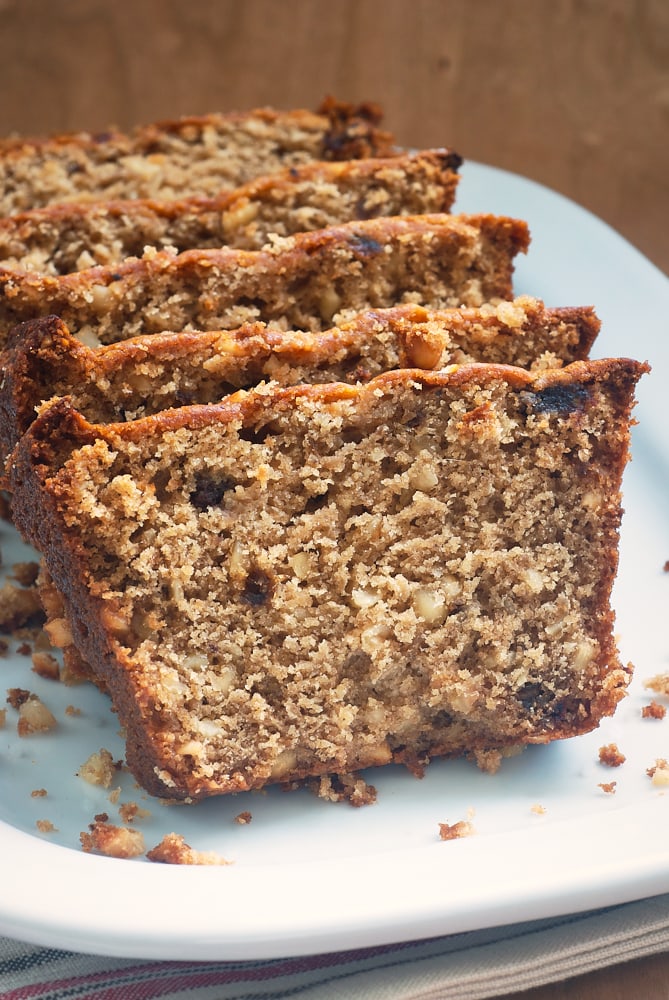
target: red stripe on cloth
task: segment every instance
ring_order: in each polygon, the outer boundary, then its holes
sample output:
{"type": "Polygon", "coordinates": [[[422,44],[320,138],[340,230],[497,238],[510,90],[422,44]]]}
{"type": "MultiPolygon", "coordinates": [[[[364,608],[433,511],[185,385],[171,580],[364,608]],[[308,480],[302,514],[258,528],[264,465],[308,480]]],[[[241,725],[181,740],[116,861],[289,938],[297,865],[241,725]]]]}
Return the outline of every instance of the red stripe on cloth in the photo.
{"type": "Polygon", "coordinates": [[[2,995],[2,1000],[34,1000],[71,993],[78,1000],[154,1000],[178,991],[191,991],[203,988],[247,982],[262,982],[337,967],[343,968],[364,960],[410,948],[422,942],[408,942],[393,946],[381,946],[365,949],[270,961],[261,964],[253,963],[149,963],[130,965],[76,977],[71,977],[23,986],[2,995]]]}

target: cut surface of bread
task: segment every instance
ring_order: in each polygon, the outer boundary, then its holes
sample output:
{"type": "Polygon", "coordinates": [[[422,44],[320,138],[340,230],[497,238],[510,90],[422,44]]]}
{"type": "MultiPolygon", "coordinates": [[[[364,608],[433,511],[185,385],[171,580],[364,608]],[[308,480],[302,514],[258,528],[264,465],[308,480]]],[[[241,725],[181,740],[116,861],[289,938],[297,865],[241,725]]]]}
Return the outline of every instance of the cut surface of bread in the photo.
{"type": "Polygon", "coordinates": [[[314,162],[273,173],[213,198],[193,197],[158,201],[142,199],[115,201],[66,202],[0,219],[0,263],[3,267],[54,275],[70,273],[92,266],[113,264],[132,256],[141,256],[147,246],[163,249],[171,246],[178,251],[228,246],[238,249],[259,250],[273,234],[287,236],[350,221],[384,216],[449,213],[455,196],[460,158],[452,152],[436,150],[381,159],[375,158],[337,162],[314,162]]]}
{"type": "Polygon", "coordinates": [[[289,329],[319,330],[332,325],[342,314],[410,302],[439,308],[462,305],[477,306],[493,298],[511,299],[514,257],[530,245],[526,222],[497,216],[440,214],[372,219],[282,238],[263,250],[190,250],[177,255],[168,251],[151,251],[140,259],[129,259],[114,267],[97,267],[57,277],[0,269],[0,342],[3,346],[9,329],[22,321],[57,313],[75,335],[107,344],[141,334],[190,329],[231,329],[250,321],[263,321],[289,329]]]}
{"type": "Polygon", "coordinates": [[[218,405],[186,407],[125,424],[91,425],[64,398],[46,407],[16,447],[9,471],[16,524],[39,550],[64,603],[76,647],[109,691],[127,735],[127,763],[152,794],[187,800],[397,761],[418,767],[433,755],[481,754],[585,733],[614,711],[630,679],[615,650],[610,593],[617,566],[621,474],[627,458],[634,387],[647,365],[619,359],[581,362],[537,374],[502,365],[461,365],[437,373],[405,369],[377,376],[365,385],[265,386],[232,395],[218,405]]]}
{"type": "Polygon", "coordinates": [[[279,111],[265,108],[247,112],[193,116],[139,127],[128,133],[110,130],[94,134],[86,132],[39,138],[14,137],[0,142],[0,215],[4,216],[62,201],[107,198],[181,198],[187,193],[215,196],[223,190],[235,188],[258,176],[313,160],[336,160],[393,155],[393,140],[390,134],[379,129],[381,111],[372,104],[353,105],[328,99],[317,114],[304,110],[279,111]]]}
{"type": "Polygon", "coordinates": [[[216,402],[230,392],[272,380],[283,384],[366,381],[381,372],[396,368],[438,369],[454,363],[477,361],[512,364],[523,367],[557,367],[587,357],[600,325],[591,307],[547,308],[538,300],[526,296],[477,308],[434,310],[409,305],[358,314],[340,326],[318,333],[274,330],[262,324],[250,324],[232,331],[166,333],[140,337],[93,350],[76,339],[57,316],[35,320],[14,329],[6,350],[0,356],[3,381],[0,390],[0,453],[5,457],[34,418],[39,405],[55,396],[69,395],[74,406],[91,422],[119,422],[187,404],[216,402]]]}

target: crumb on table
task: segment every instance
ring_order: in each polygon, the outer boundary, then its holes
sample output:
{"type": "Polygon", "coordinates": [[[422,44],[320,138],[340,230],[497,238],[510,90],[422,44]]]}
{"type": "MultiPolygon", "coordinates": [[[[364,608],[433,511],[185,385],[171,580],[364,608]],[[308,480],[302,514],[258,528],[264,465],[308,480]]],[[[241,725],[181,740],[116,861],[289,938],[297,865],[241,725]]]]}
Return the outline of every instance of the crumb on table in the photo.
{"type": "Polygon", "coordinates": [[[618,767],[622,765],[626,759],[625,755],[621,753],[616,743],[610,743],[599,748],[599,761],[604,765],[610,767],[618,767]]]}
{"type": "Polygon", "coordinates": [[[599,783],[598,786],[600,788],[607,794],[615,794],[617,783],[616,781],[607,782],[599,783]]]}
{"type": "Polygon", "coordinates": [[[644,686],[646,689],[651,690],[658,694],[665,695],[669,695],[669,672],[665,672],[653,676],[644,681],[644,686]]]}
{"type": "Polygon", "coordinates": [[[34,734],[47,732],[56,728],[58,724],[56,719],[50,710],[34,693],[29,698],[22,702],[18,709],[19,715],[17,730],[19,737],[26,737],[34,734]]]}
{"type": "Polygon", "coordinates": [[[649,704],[642,707],[641,716],[645,719],[665,719],[667,708],[654,700],[652,700],[649,704]]]}
{"type": "Polygon", "coordinates": [[[652,766],[647,769],[646,773],[651,779],[654,786],[659,787],[664,787],[669,786],[669,762],[664,758],[658,758],[652,766]]]}
{"type": "Polygon", "coordinates": [[[102,820],[97,819],[89,827],[90,832],[81,832],[80,839],[82,849],[87,853],[96,853],[115,858],[132,858],[143,854],[145,849],[143,834],[139,831],[131,828],[119,827],[102,820]]]}
{"type": "Polygon", "coordinates": [[[42,819],[36,821],[36,826],[38,830],[42,833],[48,833],[57,832],[57,827],[49,820],[42,819]]]}
{"type": "Polygon", "coordinates": [[[165,835],[158,845],[146,853],[147,860],[154,862],[175,865],[218,865],[222,866],[232,864],[216,852],[210,851],[205,852],[192,849],[185,841],[182,836],[173,832],[165,835]]]}
{"type": "Polygon", "coordinates": [[[440,840],[445,841],[459,839],[471,836],[475,833],[473,825],[470,821],[461,820],[453,824],[443,823],[439,823],[439,836],[440,840]]]}
{"type": "Polygon", "coordinates": [[[79,768],[77,775],[90,784],[106,788],[110,787],[116,773],[116,767],[111,753],[103,747],[97,752],[92,753],[89,757],[79,768]]]}

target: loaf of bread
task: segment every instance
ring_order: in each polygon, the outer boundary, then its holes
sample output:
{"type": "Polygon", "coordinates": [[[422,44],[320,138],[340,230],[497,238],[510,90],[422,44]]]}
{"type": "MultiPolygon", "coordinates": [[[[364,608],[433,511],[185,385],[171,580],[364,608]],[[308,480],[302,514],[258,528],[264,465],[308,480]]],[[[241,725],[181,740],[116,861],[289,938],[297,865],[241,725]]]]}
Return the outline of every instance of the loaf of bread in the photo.
{"type": "Polygon", "coordinates": [[[0,360],[3,379],[0,389],[0,457],[6,456],[32,421],[39,406],[54,396],[70,396],[73,405],[92,423],[124,421],[185,404],[218,402],[225,394],[269,380],[285,384],[366,381],[381,372],[397,368],[439,369],[456,362],[483,361],[530,367],[558,367],[586,357],[601,325],[592,308],[546,308],[542,302],[526,296],[477,308],[432,310],[410,305],[358,314],[338,327],[317,333],[275,330],[257,322],[232,331],[166,333],[134,338],[93,350],[73,337],[60,319],[51,315],[16,327],[0,360]]]}
{"type": "Polygon", "coordinates": [[[281,112],[271,109],[183,118],[144,126],[127,133],[112,130],[94,134],[83,132],[44,138],[19,137],[0,141],[0,217],[58,202],[85,199],[180,198],[187,194],[201,194],[210,197],[237,187],[258,176],[314,160],[342,160],[393,155],[393,136],[379,129],[381,113],[373,104],[352,105],[328,99],[317,113],[301,110],[281,112]]]}
{"type": "Polygon", "coordinates": [[[189,406],[123,424],[91,425],[63,398],[45,407],[16,447],[8,470],[16,523],[27,540],[37,546],[64,604],[74,644],[108,690],[127,734],[127,763],[151,794],[187,800],[397,761],[419,769],[433,755],[488,754],[588,732],[615,709],[629,678],[616,653],[610,595],[617,564],[621,474],[627,458],[634,385],[648,366],[618,359],[582,362],[538,373],[501,365],[467,364],[435,372],[403,369],[379,375],[364,385],[262,386],[233,394],[217,405],[189,406]]]}
{"type": "Polygon", "coordinates": [[[455,196],[460,157],[444,150],[340,162],[313,162],[265,176],[209,199],[201,196],[166,200],[84,201],[64,202],[0,219],[0,266],[56,275],[74,272],[91,266],[116,264],[128,256],[141,256],[147,246],[163,249],[171,246],[178,251],[228,246],[238,249],[259,250],[273,234],[286,236],[351,221],[382,216],[449,213],[455,196]]]}
{"type": "Polygon", "coordinates": [[[4,345],[9,328],[23,321],[57,313],[75,335],[105,344],[141,334],[192,329],[231,329],[258,320],[291,329],[317,330],[330,327],[340,314],[408,302],[439,308],[462,305],[477,306],[492,298],[511,298],[514,257],[529,245],[528,227],[524,221],[489,215],[448,215],[440,214],[372,219],[279,239],[271,246],[259,251],[231,250],[152,251],[141,258],[56,277],[0,268],[0,348],[4,345]]]}

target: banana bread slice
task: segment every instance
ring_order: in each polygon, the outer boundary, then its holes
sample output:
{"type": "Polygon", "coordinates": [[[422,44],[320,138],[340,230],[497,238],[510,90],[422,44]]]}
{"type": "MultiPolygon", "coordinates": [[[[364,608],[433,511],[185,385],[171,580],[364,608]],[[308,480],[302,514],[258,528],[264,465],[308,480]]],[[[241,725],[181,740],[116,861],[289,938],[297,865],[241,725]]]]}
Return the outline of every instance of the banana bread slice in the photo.
{"type": "Polygon", "coordinates": [[[492,215],[452,215],[438,214],[365,220],[283,238],[261,251],[232,250],[149,251],[142,258],[56,277],[0,268],[0,346],[4,346],[9,329],[24,320],[57,313],[75,335],[105,344],[145,333],[191,329],[231,329],[256,319],[289,329],[318,330],[330,326],[339,314],[411,302],[440,308],[462,304],[476,306],[494,298],[511,298],[514,256],[528,248],[529,236],[526,222],[492,215]]]}
{"type": "Polygon", "coordinates": [[[225,189],[233,189],[255,177],[314,160],[343,160],[393,154],[393,137],[380,129],[381,111],[371,103],[355,105],[328,99],[316,113],[305,110],[281,111],[270,109],[186,117],[139,127],[127,133],[111,130],[95,134],[85,132],[38,138],[16,137],[0,142],[0,217],[62,201],[109,198],[181,198],[187,193],[215,196],[225,189]]]}
{"type": "Polygon", "coordinates": [[[630,678],[615,649],[610,593],[617,566],[621,474],[627,458],[634,385],[647,366],[625,359],[580,362],[539,374],[513,367],[473,364],[432,372],[405,369],[383,374],[363,385],[267,386],[237,393],[216,405],[186,407],[125,424],[91,425],[64,398],[46,407],[19,442],[9,470],[16,522],[25,537],[42,551],[47,569],[65,604],[76,646],[109,691],[127,735],[127,761],[140,782],[153,794],[188,800],[396,761],[418,768],[434,755],[480,754],[586,733],[615,710],[630,678]]]}
{"type": "Polygon", "coordinates": [[[399,367],[438,369],[455,362],[484,361],[530,367],[558,367],[587,356],[601,325],[591,307],[546,308],[541,301],[526,296],[479,308],[435,310],[409,305],[358,314],[340,326],[318,333],[275,330],[257,322],[232,331],[166,333],[134,338],[94,350],[73,337],[59,318],[51,316],[15,327],[6,350],[0,356],[0,369],[4,375],[0,390],[0,457],[5,457],[31,423],[40,404],[54,396],[69,395],[74,406],[93,423],[124,421],[186,404],[217,402],[228,393],[269,380],[284,384],[367,381],[378,373],[399,367]]]}
{"type": "Polygon", "coordinates": [[[167,200],[81,201],[60,203],[0,219],[0,263],[3,267],[59,275],[93,266],[114,264],[129,256],[141,256],[146,247],[185,249],[228,246],[248,250],[260,249],[272,234],[287,236],[353,220],[383,216],[449,213],[455,196],[460,158],[452,152],[433,150],[390,158],[308,163],[250,181],[241,187],[209,199],[201,196],[167,200]]]}

